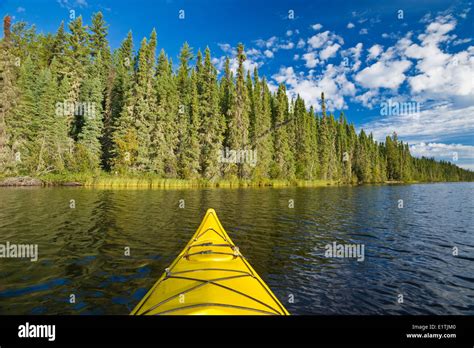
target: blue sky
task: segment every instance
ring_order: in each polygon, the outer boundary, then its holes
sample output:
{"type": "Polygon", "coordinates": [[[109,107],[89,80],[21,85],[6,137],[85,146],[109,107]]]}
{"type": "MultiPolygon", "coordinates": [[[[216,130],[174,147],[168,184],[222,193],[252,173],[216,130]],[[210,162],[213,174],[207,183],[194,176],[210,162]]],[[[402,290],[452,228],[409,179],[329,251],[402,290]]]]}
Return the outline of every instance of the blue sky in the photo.
{"type": "Polygon", "coordinates": [[[164,48],[174,61],[185,40],[196,50],[210,46],[216,67],[220,70],[226,56],[233,57],[238,42],[244,43],[248,59],[246,63],[247,68],[259,67],[260,76],[265,75],[274,89],[280,83],[285,83],[290,96],[300,95],[318,110],[321,90],[325,92],[330,109],[338,115],[343,110],[350,121],[374,134],[377,139],[383,140],[386,135],[396,131],[402,140],[409,142],[413,155],[423,155],[453,161],[460,166],[474,170],[474,52],[472,3],[468,1],[333,1],[244,1],[224,0],[216,1],[138,0],[134,1],[84,0],[4,0],[0,5],[0,11],[14,16],[14,21],[23,20],[35,24],[39,32],[55,32],[61,21],[68,21],[72,10],[89,24],[92,13],[102,11],[109,26],[109,40],[112,48],[117,48],[131,28],[137,48],[142,37],[148,36],[154,26],[158,34],[158,49],[164,48]],[[184,19],[180,18],[180,10],[184,11],[184,19]]]}

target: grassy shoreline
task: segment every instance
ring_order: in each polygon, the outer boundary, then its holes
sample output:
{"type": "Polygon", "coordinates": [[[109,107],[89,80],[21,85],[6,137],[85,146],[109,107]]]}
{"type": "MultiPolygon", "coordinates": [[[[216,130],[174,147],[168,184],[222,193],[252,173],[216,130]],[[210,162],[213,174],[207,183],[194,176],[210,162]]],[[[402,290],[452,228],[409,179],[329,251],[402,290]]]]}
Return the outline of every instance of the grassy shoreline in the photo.
{"type": "Polygon", "coordinates": [[[190,180],[163,178],[154,175],[132,176],[126,176],[101,173],[97,175],[82,173],[72,174],[49,174],[36,177],[0,177],[0,186],[41,186],[45,187],[56,186],[75,186],[105,188],[207,188],[267,187],[318,187],[343,185],[343,183],[329,180],[279,180],[273,179],[257,180],[241,180],[237,179],[231,180],[222,179],[214,181],[209,181],[202,179],[194,179],[190,180]],[[29,184],[21,185],[21,181],[29,181],[29,179],[36,181],[36,184],[27,185],[29,184]],[[1,185],[8,180],[12,183],[9,185],[1,185]],[[37,184],[39,179],[42,184],[37,184]]]}
{"type": "MultiPolygon", "coordinates": [[[[202,179],[195,179],[191,180],[163,178],[154,175],[132,176],[116,175],[104,173],[97,174],[87,173],[69,173],[67,174],[49,174],[36,177],[0,177],[0,187],[5,186],[40,186],[44,187],[65,186],[74,186],[94,188],[140,188],[157,189],[180,188],[232,188],[255,187],[311,187],[344,186],[371,185],[409,184],[424,183],[426,182],[412,181],[407,182],[399,181],[391,181],[368,183],[345,183],[340,181],[328,180],[302,180],[298,179],[288,180],[267,179],[257,180],[238,180],[240,179],[228,180],[222,179],[215,181],[209,181],[202,179]],[[5,184],[8,180],[11,184],[5,184]]],[[[433,181],[428,183],[441,182],[439,181],[433,181]]]]}

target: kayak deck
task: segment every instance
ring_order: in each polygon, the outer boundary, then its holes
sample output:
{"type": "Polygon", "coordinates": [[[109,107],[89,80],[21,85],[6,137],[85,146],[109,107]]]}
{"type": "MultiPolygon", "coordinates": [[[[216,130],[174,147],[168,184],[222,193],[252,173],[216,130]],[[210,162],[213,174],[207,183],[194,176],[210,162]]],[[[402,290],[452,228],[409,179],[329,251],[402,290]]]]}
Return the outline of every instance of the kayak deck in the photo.
{"type": "Polygon", "coordinates": [[[181,315],[289,315],[287,311],[243,256],[227,234],[221,224],[214,209],[209,209],[195,234],[184,249],[130,314],[135,315],[158,315],[162,314],[181,315]]]}

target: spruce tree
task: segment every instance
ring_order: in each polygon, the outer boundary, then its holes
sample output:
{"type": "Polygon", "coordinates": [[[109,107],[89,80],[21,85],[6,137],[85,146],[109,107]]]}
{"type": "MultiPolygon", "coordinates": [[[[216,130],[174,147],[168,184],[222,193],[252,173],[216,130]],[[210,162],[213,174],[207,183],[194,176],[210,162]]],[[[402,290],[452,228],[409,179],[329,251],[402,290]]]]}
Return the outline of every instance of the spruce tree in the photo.
{"type": "Polygon", "coordinates": [[[205,53],[204,65],[202,67],[202,93],[199,98],[200,106],[200,119],[195,120],[200,124],[201,154],[200,158],[201,172],[203,177],[210,180],[214,180],[220,177],[220,161],[219,153],[222,149],[224,124],[224,118],[220,111],[219,104],[219,94],[217,80],[217,73],[211,61],[210,49],[207,46],[205,53]]]}
{"type": "Polygon", "coordinates": [[[12,129],[8,125],[9,119],[14,116],[14,108],[18,93],[16,78],[15,58],[12,52],[10,27],[11,25],[11,17],[5,15],[3,23],[3,29],[4,33],[3,38],[0,42],[0,173],[8,174],[14,171],[14,165],[15,161],[10,144],[12,129]]]}
{"type": "MultiPolygon", "coordinates": [[[[228,146],[231,151],[235,151],[239,153],[243,151],[247,151],[251,149],[249,142],[249,104],[248,93],[245,82],[244,62],[246,58],[243,44],[238,44],[237,53],[238,66],[235,87],[235,95],[230,112],[230,117],[228,127],[228,146]]],[[[241,158],[236,165],[230,165],[227,169],[226,174],[231,177],[248,178],[250,173],[250,165],[243,159],[241,158]]]]}
{"type": "Polygon", "coordinates": [[[294,159],[292,151],[291,153],[290,143],[286,126],[289,121],[288,100],[286,94],[286,89],[284,85],[280,83],[277,93],[274,111],[275,126],[274,145],[274,167],[272,171],[272,177],[279,179],[292,179],[294,176],[294,159]]]}
{"type": "Polygon", "coordinates": [[[188,159],[186,155],[187,138],[189,129],[189,124],[191,117],[190,108],[191,110],[191,100],[192,82],[190,78],[190,68],[189,63],[193,56],[192,50],[186,41],[180,52],[179,61],[180,59],[180,64],[177,77],[178,103],[178,118],[177,122],[178,132],[178,145],[176,150],[176,154],[178,161],[178,170],[180,177],[183,177],[184,173],[189,166],[188,159]]]}
{"type": "Polygon", "coordinates": [[[267,84],[265,78],[261,81],[259,79],[258,72],[255,67],[254,73],[253,114],[253,142],[252,146],[256,153],[257,159],[253,174],[253,178],[257,180],[269,178],[273,154],[273,133],[271,121],[271,94],[267,84]]]}
{"type": "Polygon", "coordinates": [[[174,78],[171,65],[163,49],[159,56],[155,81],[156,107],[157,119],[151,131],[153,166],[157,174],[170,178],[176,178],[178,174],[178,165],[175,151],[178,145],[179,135],[176,125],[178,118],[178,95],[175,76],[174,78]]]}

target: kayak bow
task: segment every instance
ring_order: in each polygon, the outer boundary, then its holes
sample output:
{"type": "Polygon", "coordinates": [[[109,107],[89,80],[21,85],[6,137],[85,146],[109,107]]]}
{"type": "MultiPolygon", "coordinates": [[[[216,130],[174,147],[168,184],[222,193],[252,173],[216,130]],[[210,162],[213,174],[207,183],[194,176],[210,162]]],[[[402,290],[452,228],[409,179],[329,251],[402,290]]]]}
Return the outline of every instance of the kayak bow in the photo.
{"type": "Polygon", "coordinates": [[[243,256],[223,228],[214,209],[208,209],[200,226],[188,244],[155,284],[133,310],[131,315],[159,315],[163,314],[178,315],[290,315],[284,307],[243,256]]]}

